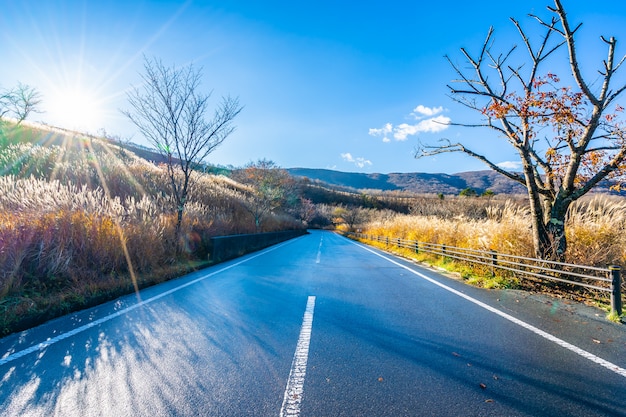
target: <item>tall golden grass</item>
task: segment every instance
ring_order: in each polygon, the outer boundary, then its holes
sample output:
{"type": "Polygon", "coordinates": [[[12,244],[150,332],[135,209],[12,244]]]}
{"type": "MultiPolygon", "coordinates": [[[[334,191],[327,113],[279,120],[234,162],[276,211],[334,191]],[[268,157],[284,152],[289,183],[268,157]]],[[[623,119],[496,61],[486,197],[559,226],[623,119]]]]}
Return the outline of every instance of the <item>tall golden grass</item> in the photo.
{"type": "MultiPolygon", "coordinates": [[[[434,211],[422,210],[422,214],[407,215],[388,213],[376,215],[361,227],[364,233],[393,237],[399,237],[418,241],[443,244],[464,248],[495,251],[519,256],[533,257],[534,252],[530,224],[530,211],[517,199],[512,200],[472,198],[446,198],[449,204],[453,202],[457,214],[453,217],[447,212],[440,216],[440,208],[433,206],[434,211]]],[[[613,264],[623,265],[626,260],[626,198],[603,195],[595,195],[583,199],[575,203],[570,209],[566,226],[568,245],[566,262],[574,264],[603,267],[613,264]]]]}
{"type": "MultiPolygon", "coordinates": [[[[187,203],[179,241],[175,241],[176,206],[170,195],[169,182],[165,168],[139,158],[131,152],[96,138],[77,136],[70,137],[64,134],[21,127],[0,133],[0,334],[16,329],[13,323],[21,313],[42,314],[68,305],[89,304],[94,297],[100,299],[104,293],[116,294],[170,277],[183,265],[206,261],[211,236],[255,232],[254,220],[242,206],[249,190],[226,177],[193,173],[194,187],[187,203]]],[[[264,231],[299,227],[294,219],[279,214],[271,215],[264,224],[264,231]]]]}

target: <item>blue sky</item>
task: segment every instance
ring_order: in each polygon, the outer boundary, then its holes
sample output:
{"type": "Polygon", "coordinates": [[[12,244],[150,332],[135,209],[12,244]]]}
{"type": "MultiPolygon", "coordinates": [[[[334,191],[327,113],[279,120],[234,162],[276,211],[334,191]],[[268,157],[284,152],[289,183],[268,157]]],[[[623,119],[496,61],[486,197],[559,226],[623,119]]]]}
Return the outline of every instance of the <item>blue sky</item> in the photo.
{"type": "MultiPolygon", "coordinates": [[[[208,159],[215,164],[238,166],[265,157],[284,167],[326,168],[357,172],[457,172],[486,169],[480,162],[459,154],[416,160],[412,156],[418,141],[433,142],[443,137],[465,142],[500,164],[516,158],[503,141],[487,137],[484,131],[442,125],[434,121],[477,122],[479,115],[467,112],[447,96],[447,84],[456,76],[443,55],[449,55],[457,62],[462,62],[459,47],[478,52],[490,26],[495,28],[496,41],[502,50],[520,42],[508,17],[516,17],[529,29],[537,26],[527,13],[549,16],[546,8],[553,0],[527,0],[523,2],[482,1],[373,1],[349,2],[320,0],[315,2],[281,1],[122,1],[0,0],[0,86],[5,88],[23,82],[42,91],[44,113],[35,115],[32,120],[95,133],[102,130],[146,145],[135,128],[118,110],[127,109],[126,90],[139,83],[144,56],[160,58],[166,65],[181,66],[191,64],[203,70],[203,90],[212,91],[216,100],[225,95],[238,96],[245,108],[236,121],[237,129],[208,159]]],[[[626,52],[626,3],[601,0],[590,2],[562,0],[572,22],[584,22],[579,37],[584,52],[595,69],[605,53],[599,35],[614,36],[621,42],[620,56],[626,52]]]]}

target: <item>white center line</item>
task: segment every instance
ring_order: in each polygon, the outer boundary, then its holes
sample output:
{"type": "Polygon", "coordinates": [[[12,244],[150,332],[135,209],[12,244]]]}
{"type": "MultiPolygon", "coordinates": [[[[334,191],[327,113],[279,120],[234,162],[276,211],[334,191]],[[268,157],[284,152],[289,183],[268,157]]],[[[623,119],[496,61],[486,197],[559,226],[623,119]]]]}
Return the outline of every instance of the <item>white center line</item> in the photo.
{"type": "Polygon", "coordinates": [[[280,412],[280,417],[291,416],[299,416],[300,412],[300,405],[302,398],[304,382],[306,371],[312,327],[315,302],[315,296],[309,296],[304,315],[303,321],[292,364],[285,392],[282,406],[280,412]]]}
{"type": "Polygon", "coordinates": [[[534,326],[512,316],[467,295],[443,284],[392,259],[362,245],[354,242],[351,239],[350,242],[418,276],[450,292],[459,296],[524,328],[554,343],[579,355],[584,358],[593,362],[621,376],[626,377],[626,369],[601,358],[593,354],[563,340],[534,326]]]}
{"type": "Polygon", "coordinates": [[[321,260],[321,250],[323,241],[323,237],[320,238],[320,243],[318,249],[316,260],[316,263],[319,264],[321,260]]]}

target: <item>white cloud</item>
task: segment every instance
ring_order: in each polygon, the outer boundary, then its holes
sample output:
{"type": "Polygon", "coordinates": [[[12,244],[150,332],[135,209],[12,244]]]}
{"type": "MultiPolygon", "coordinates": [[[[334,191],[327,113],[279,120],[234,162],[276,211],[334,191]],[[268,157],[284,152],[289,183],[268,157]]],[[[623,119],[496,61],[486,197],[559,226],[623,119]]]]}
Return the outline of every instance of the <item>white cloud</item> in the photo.
{"type": "Polygon", "coordinates": [[[392,132],[393,127],[391,123],[387,123],[381,128],[370,128],[368,134],[372,136],[385,136],[390,133],[392,132]]]}
{"type": "Polygon", "coordinates": [[[350,154],[352,153],[342,153],[341,156],[343,160],[347,162],[354,163],[357,167],[362,168],[373,165],[372,162],[364,158],[360,157],[355,158],[350,154]]]}
{"type": "Polygon", "coordinates": [[[438,114],[445,110],[442,106],[430,108],[419,104],[410,115],[420,122],[413,124],[403,123],[395,127],[390,123],[386,123],[382,128],[370,128],[368,134],[372,136],[383,137],[383,142],[386,143],[392,142],[388,135],[393,134],[393,138],[399,141],[405,141],[410,136],[416,135],[420,133],[438,133],[448,128],[451,121],[449,117],[438,114]]]}
{"type": "Polygon", "coordinates": [[[498,163],[497,166],[504,169],[511,170],[519,170],[523,167],[520,161],[503,161],[505,162],[498,163]]]}
{"type": "Polygon", "coordinates": [[[424,116],[431,117],[442,112],[443,111],[443,107],[436,107],[430,108],[419,104],[413,111],[412,115],[418,119],[424,117],[424,116]]]}
{"type": "Polygon", "coordinates": [[[402,141],[406,140],[408,136],[410,136],[425,132],[430,133],[436,133],[444,130],[448,128],[451,121],[451,119],[445,116],[441,115],[436,117],[423,120],[416,124],[410,125],[405,123],[401,124],[394,129],[394,138],[397,140],[402,141]]]}
{"type": "Polygon", "coordinates": [[[381,128],[370,128],[368,134],[371,136],[383,136],[382,142],[387,143],[391,141],[388,137],[389,134],[393,132],[393,126],[391,123],[387,123],[381,128]]]}

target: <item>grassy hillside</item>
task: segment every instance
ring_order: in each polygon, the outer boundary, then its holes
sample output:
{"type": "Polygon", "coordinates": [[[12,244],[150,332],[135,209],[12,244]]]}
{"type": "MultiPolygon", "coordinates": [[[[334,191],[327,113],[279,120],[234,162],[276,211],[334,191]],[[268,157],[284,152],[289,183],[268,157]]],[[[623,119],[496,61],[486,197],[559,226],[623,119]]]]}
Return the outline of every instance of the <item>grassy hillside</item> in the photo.
{"type": "MultiPolygon", "coordinates": [[[[211,236],[255,232],[255,223],[245,205],[253,190],[224,176],[199,173],[193,174],[194,188],[187,204],[179,242],[175,238],[176,206],[170,195],[165,169],[105,140],[66,131],[25,126],[4,125],[0,133],[0,266],[0,335],[59,314],[96,303],[129,291],[167,279],[207,263],[211,236]]],[[[303,226],[293,218],[281,212],[267,214],[261,231],[283,230],[303,226]]]]}

